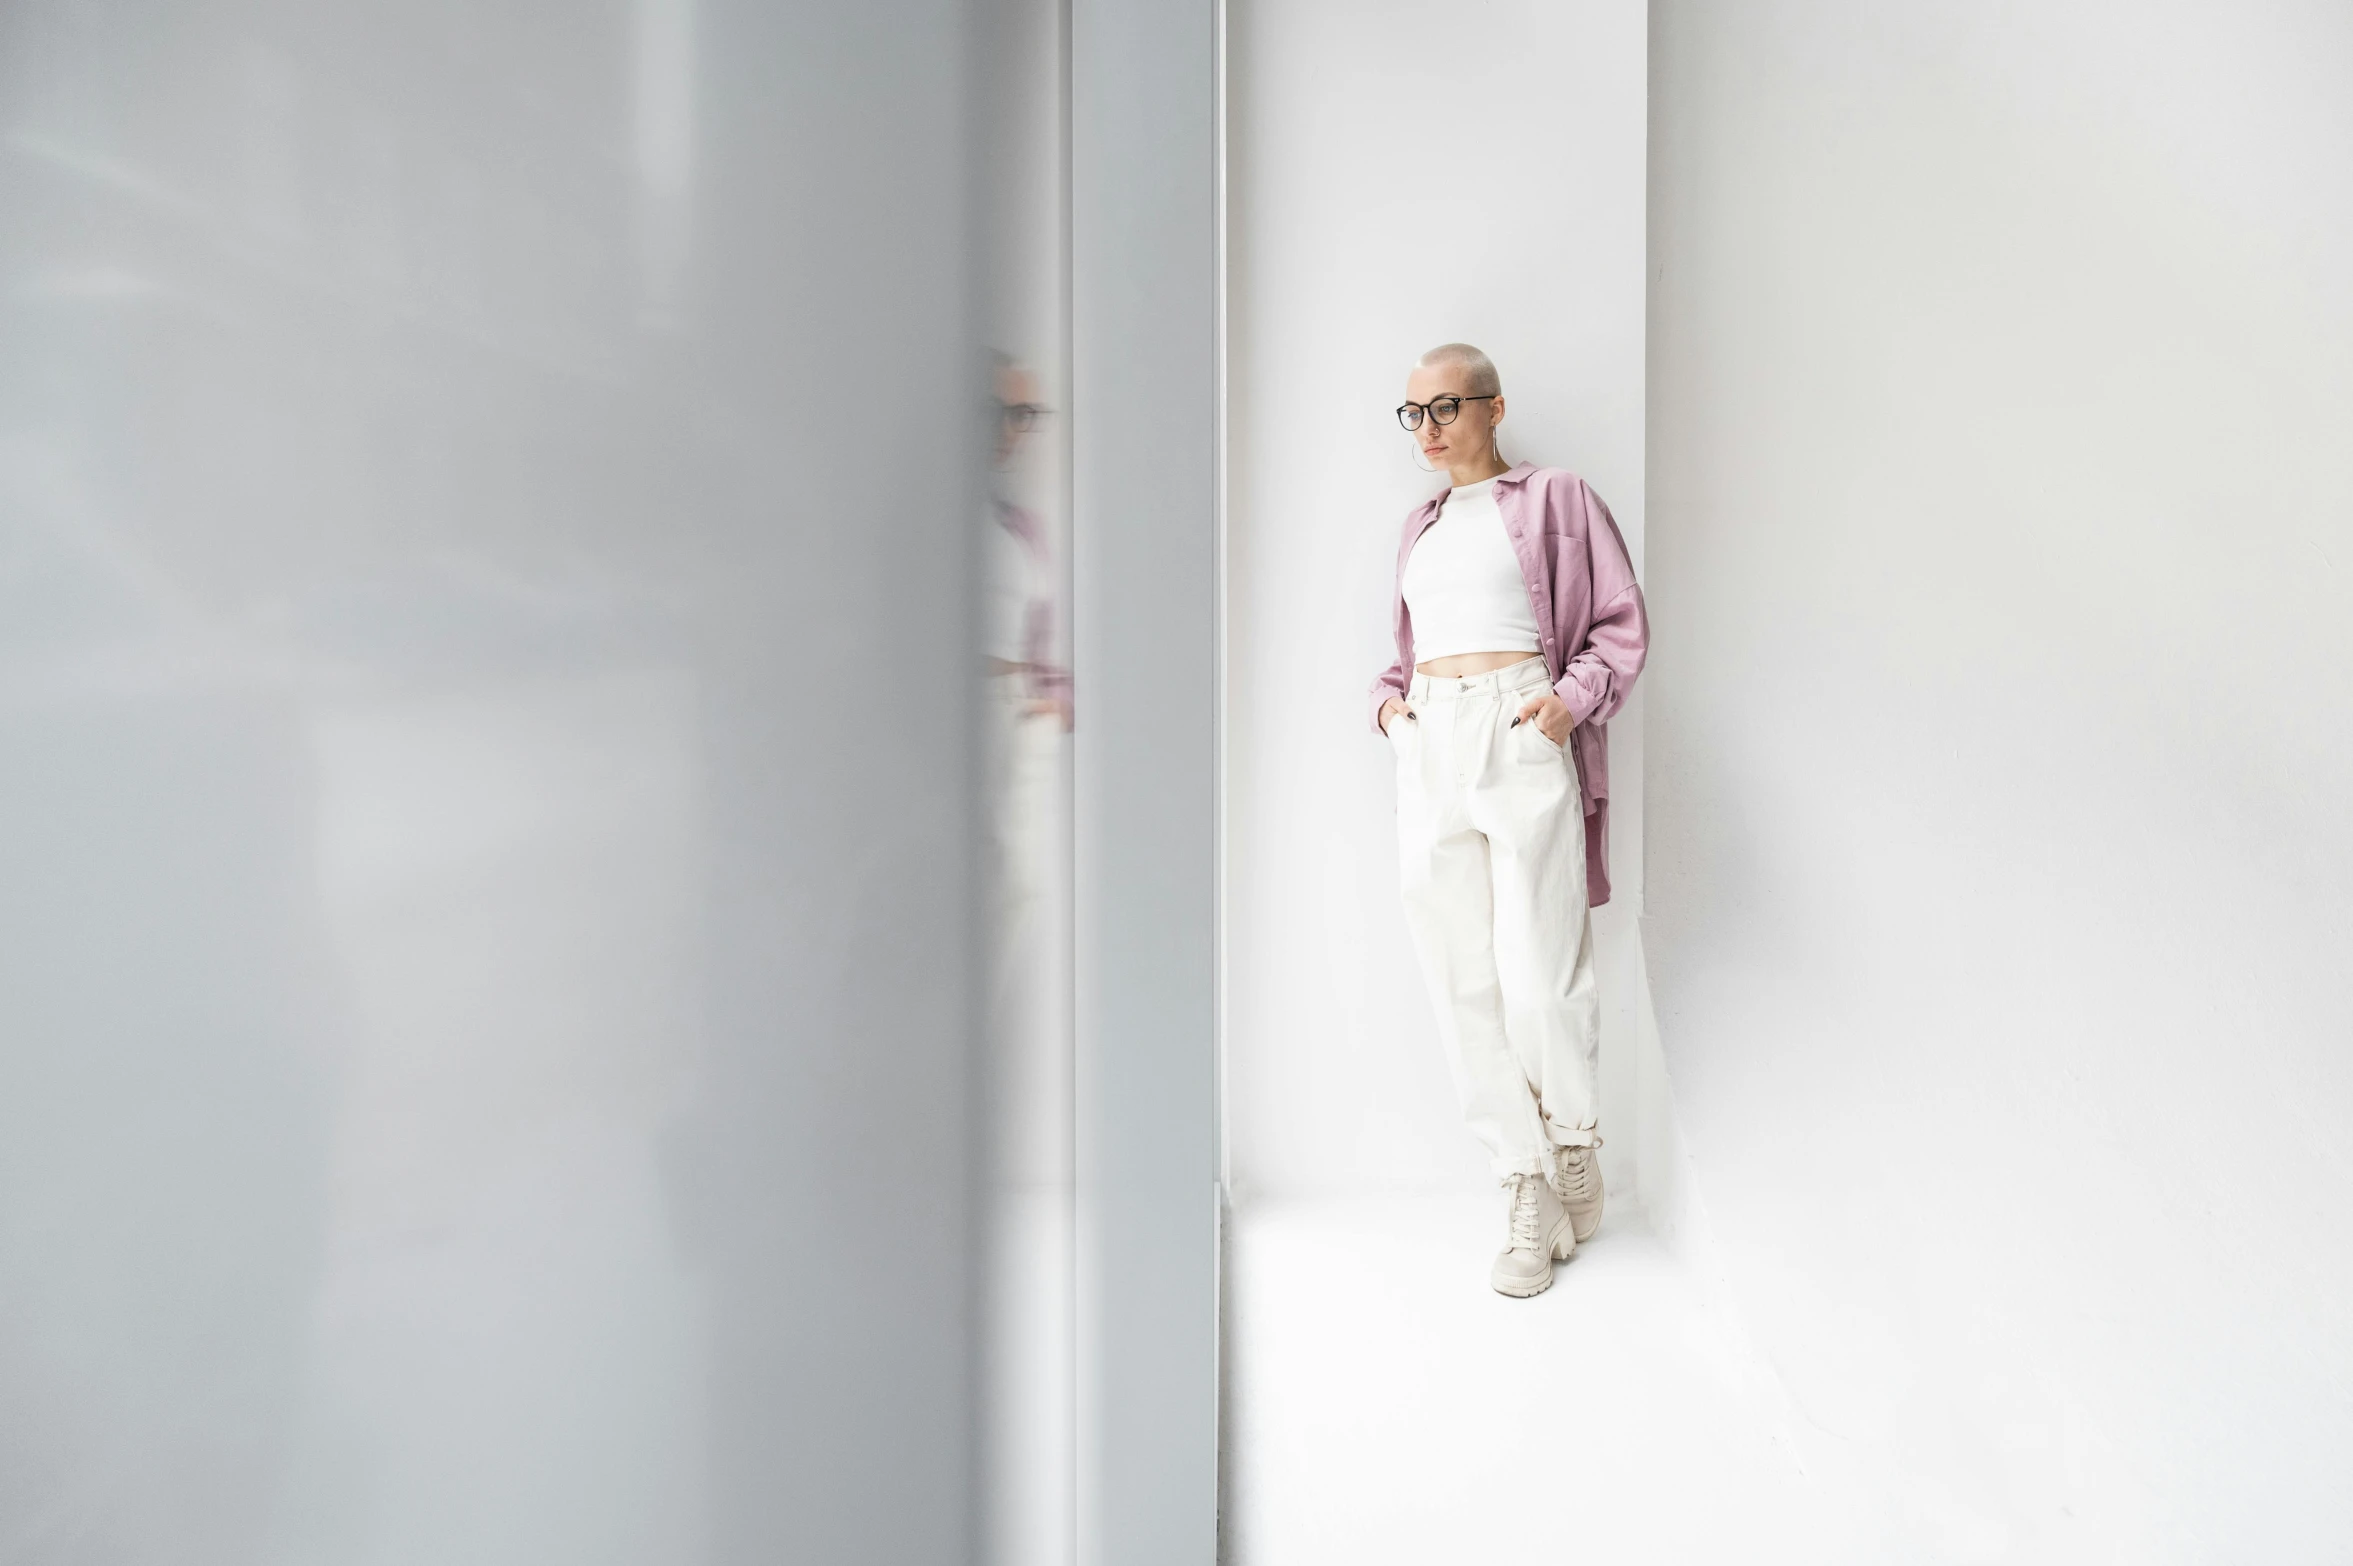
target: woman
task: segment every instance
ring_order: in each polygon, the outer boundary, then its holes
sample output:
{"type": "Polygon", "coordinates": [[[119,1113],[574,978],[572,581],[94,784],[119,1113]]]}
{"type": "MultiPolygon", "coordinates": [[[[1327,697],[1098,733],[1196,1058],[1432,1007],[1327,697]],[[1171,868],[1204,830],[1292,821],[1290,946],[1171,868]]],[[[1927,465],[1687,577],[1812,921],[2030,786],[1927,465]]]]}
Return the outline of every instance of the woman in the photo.
{"type": "Polygon", "coordinates": [[[1466,1117],[1507,1192],[1507,1243],[1490,1276],[1499,1293],[1527,1298],[1551,1286],[1552,1266],[1597,1228],[1602,1209],[1596,1082],[1598,1011],[1588,906],[1606,902],[1606,722],[1624,703],[1644,661],[1648,631],[1643,600],[1621,537],[1600,497],[1570,472],[1503,461],[1495,437],[1506,411],[1496,367],[1479,349],[1456,342],[1429,351],[1411,373],[1399,418],[1433,469],[1444,468],[1453,483],[1406,518],[1392,610],[1397,659],[1372,685],[1373,717],[1396,751],[1403,897],[1466,1117]]]}

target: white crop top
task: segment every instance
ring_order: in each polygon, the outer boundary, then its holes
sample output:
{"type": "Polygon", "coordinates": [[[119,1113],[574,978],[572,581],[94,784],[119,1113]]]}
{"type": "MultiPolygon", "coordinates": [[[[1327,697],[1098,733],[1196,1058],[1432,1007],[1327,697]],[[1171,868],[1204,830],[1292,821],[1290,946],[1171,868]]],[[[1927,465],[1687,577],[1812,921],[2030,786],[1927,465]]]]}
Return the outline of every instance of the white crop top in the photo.
{"type": "Polygon", "coordinates": [[[1411,623],[1412,656],[1417,663],[1463,653],[1539,651],[1539,634],[1528,589],[1493,493],[1493,478],[1452,489],[1436,520],[1424,530],[1411,551],[1402,579],[1402,590],[1411,623]]]}

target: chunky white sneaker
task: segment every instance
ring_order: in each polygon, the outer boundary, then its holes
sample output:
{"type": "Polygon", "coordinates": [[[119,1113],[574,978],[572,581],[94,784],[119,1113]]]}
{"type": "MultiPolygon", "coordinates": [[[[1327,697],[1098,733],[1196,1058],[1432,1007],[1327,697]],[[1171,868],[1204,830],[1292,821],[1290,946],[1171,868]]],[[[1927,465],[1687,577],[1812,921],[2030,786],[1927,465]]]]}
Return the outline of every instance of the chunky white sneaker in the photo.
{"type": "Polygon", "coordinates": [[[1511,1297],[1529,1297],[1547,1290],[1552,1284],[1552,1261],[1569,1257],[1577,1243],[1569,1217],[1547,1180],[1531,1173],[1510,1176],[1505,1182],[1509,1236],[1507,1248],[1496,1257],[1490,1280],[1497,1291],[1511,1297]]]}
{"type": "Polygon", "coordinates": [[[1581,1243],[1591,1238],[1601,1222],[1604,1199],[1603,1179],[1596,1151],[1598,1140],[1594,1147],[1560,1146],[1555,1148],[1555,1168],[1551,1183],[1553,1191],[1571,1217],[1576,1241],[1581,1243]]]}

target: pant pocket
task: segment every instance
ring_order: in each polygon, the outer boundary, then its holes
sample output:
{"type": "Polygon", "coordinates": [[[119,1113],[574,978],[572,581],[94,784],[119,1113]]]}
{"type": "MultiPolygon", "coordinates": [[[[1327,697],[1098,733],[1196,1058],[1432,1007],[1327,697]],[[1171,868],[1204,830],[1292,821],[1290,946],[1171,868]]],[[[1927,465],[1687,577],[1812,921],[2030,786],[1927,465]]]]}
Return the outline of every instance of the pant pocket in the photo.
{"type": "Polygon", "coordinates": [[[1421,721],[1401,713],[1392,719],[1386,734],[1401,784],[1418,776],[1418,749],[1421,742],[1421,721]]]}
{"type": "MultiPolygon", "coordinates": [[[[1542,728],[1533,715],[1521,722],[1518,727],[1532,734],[1536,744],[1552,757],[1559,757],[1565,754],[1565,744],[1551,739],[1542,728]]],[[[1523,697],[1523,701],[1529,698],[1523,697]]]]}

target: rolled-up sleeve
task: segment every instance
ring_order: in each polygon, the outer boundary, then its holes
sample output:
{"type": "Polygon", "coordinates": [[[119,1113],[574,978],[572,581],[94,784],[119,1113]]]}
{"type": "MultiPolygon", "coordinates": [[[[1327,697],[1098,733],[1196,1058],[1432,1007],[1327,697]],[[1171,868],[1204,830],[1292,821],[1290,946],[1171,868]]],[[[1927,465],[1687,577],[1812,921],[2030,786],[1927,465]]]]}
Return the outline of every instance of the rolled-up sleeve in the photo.
{"type": "Polygon", "coordinates": [[[1622,538],[1604,503],[1587,488],[1581,496],[1589,511],[1586,538],[1594,615],[1583,645],[1568,660],[1554,688],[1578,724],[1606,722],[1624,706],[1647,655],[1648,625],[1643,596],[1622,538]]]}

